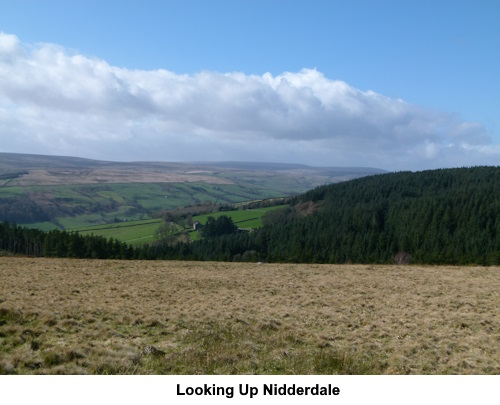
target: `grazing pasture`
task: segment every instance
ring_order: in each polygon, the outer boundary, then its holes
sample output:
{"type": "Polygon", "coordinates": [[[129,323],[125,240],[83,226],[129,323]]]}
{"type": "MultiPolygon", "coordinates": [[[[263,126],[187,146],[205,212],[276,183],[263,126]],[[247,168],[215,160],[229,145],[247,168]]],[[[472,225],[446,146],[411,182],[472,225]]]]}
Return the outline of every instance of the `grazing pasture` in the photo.
{"type": "MultiPolygon", "coordinates": [[[[102,236],[108,238],[113,238],[131,245],[135,246],[155,241],[155,232],[163,222],[161,218],[153,219],[113,223],[102,225],[97,225],[71,229],[71,231],[76,231],[83,235],[90,235],[90,234],[102,236]]],[[[260,228],[262,225],[262,218],[267,212],[285,207],[283,206],[273,206],[264,208],[216,212],[208,214],[194,216],[192,220],[205,224],[208,217],[212,216],[215,218],[225,215],[232,218],[235,224],[241,228],[260,228]]],[[[199,239],[198,232],[190,232],[191,239],[199,239]]]]}
{"type": "Polygon", "coordinates": [[[155,241],[155,230],[163,223],[163,219],[147,219],[149,220],[123,222],[73,229],[83,235],[89,235],[91,234],[105,237],[106,238],[113,238],[131,245],[138,245],[155,241]]]}
{"type": "Polygon", "coordinates": [[[282,209],[288,205],[279,205],[264,208],[248,209],[243,209],[231,211],[223,211],[219,212],[200,215],[193,217],[193,221],[197,221],[204,225],[207,221],[208,217],[212,217],[216,219],[223,215],[231,218],[236,225],[240,228],[258,228],[262,227],[262,218],[267,212],[282,209]]]}
{"type": "Polygon", "coordinates": [[[0,373],[27,374],[83,373],[98,374],[333,374],[337,373],[416,374],[500,374],[500,267],[483,267],[267,264],[243,263],[144,261],[117,261],[0,257],[0,373]]]}

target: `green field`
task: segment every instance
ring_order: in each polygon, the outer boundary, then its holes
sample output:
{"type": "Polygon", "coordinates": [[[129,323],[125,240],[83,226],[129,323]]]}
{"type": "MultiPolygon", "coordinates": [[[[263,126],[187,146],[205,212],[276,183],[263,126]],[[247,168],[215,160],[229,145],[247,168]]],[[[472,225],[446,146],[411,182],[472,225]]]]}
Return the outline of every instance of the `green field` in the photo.
{"type": "Polygon", "coordinates": [[[132,245],[137,245],[152,242],[155,240],[154,236],[156,230],[162,222],[162,219],[151,219],[149,220],[123,222],[104,225],[80,228],[72,229],[83,235],[90,235],[90,234],[102,236],[108,238],[113,238],[132,245]]]}
{"type": "Polygon", "coordinates": [[[262,216],[266,213],[270,211],[283,208],[285,206],[273,206],[264,208],[229,211],[224,211],[213,213],[201,215],[193,217],[193,221],[197,221],[201,223],[201,224],[205,224],[209,216],[210,217],[214,217],[216,219],[224,215],[232,218],[233,222],[238,225],[239,228],[258,228],[262,226],[262,216]]]}
{"type": "MultiPolygon", "coordinates": [[[[109,224],[70,228],[66,228],[70,231],[76,231],[83,235],[88,235],[92,234],[109,238],[113,238],[132,245],[138,245],[155,241],[155,232],[158,227],[162,223],[162,219],[149,219],[145,220],[121,222],[109,224]]],[[[210,216],[217,218],[224,215],[232,218],[234,223],[240,228],[244,229],[253,228],[260,228],[262,225],[262,218],[264,214],[272,210],[283,208],[285,206],[274,206],[265,208],[217,212],[193,217],[193,222],[199,222],[204,225],[210,216]]],[[[194,231],[189,233],[192,240],[200,239],[199,233],[194,231]]],[[[38,224],[41,229],[43,227],[50,231],[50,223],[38,224]]]]}
{"type": "MultiPolygon", "coordinates": [[[[263,208],[231,211],[225,211],[201,215],[193,217],[193,222],[197,221],[204,225],[207,221],[208,217],[213,217],[216,219],[224,215],[230,217],[237,226],[242,229],[258,228],[262,227],[262,218],[267,212],[286,207],[282,205],[280,206],[276,206],[263,208]]],[[[189,236],[192,240],[196,240],[200,238],[200,231],[190,232],[189,236]]]]}

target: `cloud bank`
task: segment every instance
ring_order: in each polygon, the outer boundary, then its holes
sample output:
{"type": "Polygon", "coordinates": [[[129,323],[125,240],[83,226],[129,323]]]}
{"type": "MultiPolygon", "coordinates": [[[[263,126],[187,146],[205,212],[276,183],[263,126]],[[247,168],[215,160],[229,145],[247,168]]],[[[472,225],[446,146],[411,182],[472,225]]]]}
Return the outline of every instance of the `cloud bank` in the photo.
{"type": "Polygon", "coordinates": [[[16,36],[0,33],[0,151],[8,152],[68,155],[111,160],[159,160],[170,161],[231,160],[293,162],[329,166],[371,166],[394,170],[493,164],[500,163],[500,145],[493,145],[482,124],[465,121],[456,115],[427,109],[369,91],[361,91],[341,81],[328,79],[314,68],[272,76],[269,72],[261,76],[238,73],[201,72],[193,75],[184,75],[162,70],[149,71],[131,70],[112,66],[100,59],[87,57],[52,44],[24,45],[16,36]]]}

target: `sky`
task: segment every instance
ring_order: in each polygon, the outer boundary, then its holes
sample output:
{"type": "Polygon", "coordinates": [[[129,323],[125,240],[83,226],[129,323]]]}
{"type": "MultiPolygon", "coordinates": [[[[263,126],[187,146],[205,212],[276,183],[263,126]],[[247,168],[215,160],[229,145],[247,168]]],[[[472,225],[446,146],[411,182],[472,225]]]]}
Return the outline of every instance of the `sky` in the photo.
{"type": "Polygon", "coordinates": [[[121,161],[237,161],[299,163],[318,166],[363,166],[394,170],[414,170],[500,164],[500,0],[374,1],[213,0],[209,1],[108,1],[0,0],[0,152],[49,154],[121,161]]]}

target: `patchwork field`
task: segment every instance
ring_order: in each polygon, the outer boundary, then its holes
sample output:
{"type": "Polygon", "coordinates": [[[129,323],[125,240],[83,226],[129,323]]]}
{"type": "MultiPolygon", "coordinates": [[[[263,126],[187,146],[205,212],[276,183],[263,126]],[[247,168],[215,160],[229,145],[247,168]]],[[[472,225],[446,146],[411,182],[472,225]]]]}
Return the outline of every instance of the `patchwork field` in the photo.
{"type": "Polygon", "coordinates": [[[222,216],[227,216],[232,218],[233,222],[241,228],[258,228],[262,227],[262,218],[267,212],[282,209],[286,206],[280,204],[279,206],[275,206],[263,208],[239,210],[231,211],[225,211],[194,216],[192,221],[197,221],[202,224],[206,224],[208,217],[212,217],[216,219],[222,216]]]}
{"type": "MultiPolygon", "coordinates": [[[[155,241],[155,232],[159,226],[164,222],[161,218],[138,221],[132,221],[90,226],[81,228],[69,229],[72,231],[77,231],[83,235],[90,235],[90,234],[102,236],[108,238],[113,238],[131,245],[139,245],[155,241]]],[[[223,215],[231,217],[236,225],[241,228],[260,228],[262,225],[262,218],[267,212],[283,208],[285,206],[275,206],[264,208],[216,212],[203,215],[197,215],[193,217],[193,221],[205,224],[209,216],[217,218],[223,215]]],[[[192,239],[200,239],[198,231],[194,231],[189,233],[192,239]]]]}
{"type": "Polygon", "coordinates": [[[324,265],[141,261],[114,261],[18,258],[0,257],[0,373],[195,374],[320,374],[324,373],[431,374],[500,374],[500,271],[498,267],[449,267],[324,265]]]}
{"type": "MultiPolygon", "coordinates": [[[[249,187],[231,184],[185,183],[144,183],[81,185],[27,186],[23,188],[17,187],[0,187],[0,209],[2,203],[6,206],[15,206],[23,210],[23,216],[35,209],[32,203],[44,208],[48,220],[30,223],[29,227],[47,230],[58,228],[69,230],[85,227],[93,227],[97,225],[112,224],[115,219],[140,220],[150,219],[152,213],[179,208],[190,205],[195,205],[201,202],[209,202],[223,204],[233,204],[256,199],[263,199],[285,195],[284,193],[267,188],[250,185],[249,187]],[[21,204],[32,204],[25,207],[21,204]],[[51,216],[55,218],[49,220],[51,216]]],[[[28,223],[21,220],[16,223],[28,223]]]]}

